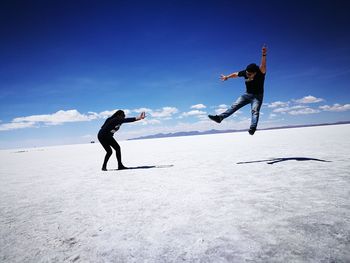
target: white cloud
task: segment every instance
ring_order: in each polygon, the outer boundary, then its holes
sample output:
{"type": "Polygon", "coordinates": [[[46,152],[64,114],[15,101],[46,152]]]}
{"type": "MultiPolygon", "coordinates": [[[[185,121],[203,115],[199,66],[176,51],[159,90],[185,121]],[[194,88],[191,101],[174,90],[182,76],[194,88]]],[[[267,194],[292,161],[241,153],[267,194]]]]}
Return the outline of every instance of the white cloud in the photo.
{"type": "Polygon", "coordinates": [[[215,110],[216,115],[218,115],[226,111],[228,109],[226,108],[219,108],[215,110]]]}
{"type": "Polygon", "coordinates": [[[313,96],[310,95],[294,101],[298,103],[305,104],[316,103],[324,101],[325,100],[321,98],[317,98],[313,96]]]}
{"type": "MultiPolygon", "coordinates": [[[[117,111],[120,109],[116,109],[114,110],[107,110],[99,113],[98,116],[100,118],[106,119],[107,118],[111,116],[117,111]]],[[[127,109],[123,109],[124,112],[127,117],[131,114],[132,111],[127,109]]]]}
{"type": "Polygon", "coordinates": [[[222,113],[226,111],[229,107],[229,106],[225,104],[220,104],[222,105],[217,106],[215,110],[215,112],[217,115],[222,113]]]}
{"type": "MultiPolygon", "coordinates": [[[[146,112],[146,118],[140,122],[143,125],[155,124],[159,124],[162,122],[160,121],[161,120],[149,118],[152,117],[156,116],[159,118],[163,118],[161,119],[165,120],[171,117],[165,117],[167,114],[168,116],[171,111],[170,107],[165,107],[159,110],[153,111],[155,110],[149,109],[151,108],[141,107],[143,108],[138,108],[130,110],[126,109],[123,110],[125,113],[127,117],[134,117],[134,115],[138,115],[143,112],[146,112]]],[[[113,110],[111,111],[104,111],[98,114],[100,118],[104,118],[105,119],[110,116],[114,114],[117,110],[113,110]]]]}
{"type": "Polygon", "coordinates": [[[285,113],[295,110],[300,110],[306,108],[306,106],[298,105],[290,107],[288,107],[278,108],[273,110],[274,113],[285,113]]]}
{"type": "Polygon", "coordinates": [[[69,122],[73,122],[90,121],[98,118],[98,115],[96,113],[84,114],[79,113],[78,111],[74,109],[75,110],[68,110],[66,111],[62,110],[58,111],[55,113],[51,114],[39,115],[35,115],[24,117],[20,117],[13,119],[12,123],[21,123],[28,122],[37,123],[41,122],[46,124],[49,125],[55,125],[64,123],[69,122]]]}
{"type": "Polygon", "coordinates": [[[154,119],[147,119],[147,118],[143,120],[140,122],[144,125],[147,125],[152,124],[150,125],[159,124],[162,122],[160,120],[154,119]]]}
{"type": "Polygon", "coordinates": [[[274,109],[272,114],[270,114],[271,117],[275,117],[276,115],[275,113],[289,114],[292,115],[303,115],[319,113],[320,112],[319,110],[310,108],[305,106],[299,105],[294,105],[296,106],[280,108],[274,109]]]}
{"type": "Polygon", "coordinates": [[[111,116],[112,115],[117,111],[115,110],[111,110],[113,111],[104,111],[99,113],[100,118],[104,118],[105,119],[111,116]]]}
{"type": "Polygon", "coordinates": [[[221,104],[216,107],[218,108],[224,108],[226,109],[231,106],[225,104],[221,104]]]}
{"type": "Polygon", "coordinates": [[[208,120],[208,118],[207,114],[203,115],[200,115],[196,116],[199,120],[206,121],[208,120]]]}
{"type": "Polygon", "coordinates": [[[273,110],[274,113],[285,113],[289,111],[290,110],[289,107],[286,107],[282,108],[278,108],[273,110]]]}
{"type": "Polygon", "coordinates": [[[195,116],[206,115],[207,113],[203,111],[197,110],[191,110],[193,111],[185,112],[181,115],[185,117],[190,116],[195,116]]]}
{"type": "MultiPolygon", "coordinates": [[[[277,108],[273,109],[273,113],[272,114],[278,113],[294,115],[302,115],[313,114],[318,113],[322,111],[337,112],[342,112],[350,110],[350,104],[346,104],[342,105],[337,103],[332,105],[334,106],[326,105],[320,106],[316,109],[311,108],[304,105],[294,105],[296,106],[277,108]]],[[[299,100],[295,100],[295,102],[306,104],[307,103],[315,103],[321,101],[323,101],[323,99],[312,97],[314,96],[307,96],[299,100]]]]}
{"type": "MultiPolygon", "coordinates": [[[[304,109],[308,107],[304,105],[300,105],[301,104],[307,104],[316,103],[324,101],[325,100],[321,98],[317,98],[313,96],[309,95],[302,98],[301,99],[293,100],[285,102],[281,101],[277,101],[270,103],[266,104],[268,108],[272,108],[274,113],[281,113],[283,114],[292,112],[292,115],[297,113],[302,112],[301,109],[304,109]],[[293,105],[294,103],[294,106],[290,106],[291,104],[293,105]],[[299,105],[295,105],[298,104],[300,104],[299,105]]],[[[309,110],[305,111],[304,112],[312,112],[309,110]]]]}
{"type": "Polygon", "coordinates": [[[138,113],[147,112],[145,113],[152,112],[152,109],[146,108],[140,108],[136,109],[133,109],[132,112],[138,113]]]}
{"type": "Polygon", "coordinates": [[[79,111],[75,110],[66,110],[68,111],[61,110],[56,112],[52,114],[34,115],[23,117],[19,117],[15,118],[9,123],[5,123],[0,125],[0,131],[4,131],[11,130],[27,128],[37,127],[41,124],[48,125],[57,125],[69,122],[82,122],[94,120],[100,118],[99,114],[92,112],[87,113],[89,114],[82,114],[78,112],[79,111]]]}
{"type": "MultiPolygon", "coordinates": [[[[99,119],[105,119],[109,117],[115,113],[117,109],[113,110],[109,110],[103,111],[99,113],[93,112],[89,112],[86,114],[81,113],[75,109],[71,110],[60,110],[52,114],[33,115],[29,116],[21,117],[14,118],[11,122],[7,123],[0,123],[0,131],[4,131],[27,128],[38,127],[45,125],[59,125],[64,123],[79,122],[84,122],[99,119]]],[[[163,108],[156,110],[145,108],[141,108],[132,110],[124,109],[123,110],[127,116],[131,116],[132,112],[139,113],[144,111],[149,113],[149,115],[155,118],[160,118],[164,120],[172,119],[173,115],[179,112],[178,108],[172,107],[163,107],[163,108]]],[[[158,124],[162,121],[155,119],[148,119],[142,124],[158,124]]]]}
{"type": "Polygon", "coordinates": [[[298,110],[293,110],[289,112],[288,113],[288,114],[293,115],[305,115],[319,113],[320,111],[315,109],[309,108],[306,108],[298,110]]]}
{"type": "MultiPolygon", "coordinates": [[[[180,111],[177,108],[173,107],[164,107],[161,109],[153,110],[149,108],[142,108],[134,109],[131,111],[137,113],[146,112],[146,118],[147,116],[151,116],[154,118],[161,118],[165,120],[173,119],[172,118],[172,116],[180,111]]],[[[160,121],[158,120],[153,119],[151,120],[150,120],[146,123],[153,123],[151,124],[160,123],[160,121]]]]}
{"type": "MultiPolygon", "coordinates": [[[[172,116],[178,112],[178,109],[174,107],[164,107],[160,109],[154,110],[149,108],[143,107],[134,109],[130,110],[126,109],[123,110],[125,113],[127,117],[132,117],[132,113],[134,113],[134,115],[138,115],[143,112],[146,112],[146,117],[145,119],[141,121],[142,125],[146,125],[159,124],[161,123],[161,120],[168,120],[172,119],[172,116]]],[[[110,111],[104,111],[98,114],[100,118],[105,118],[109,117],[114,114],[117,110],[114,110],[110,111]]]]}
{"type": "Polygon", "coordinates": [[[273,118],[276,117],[276,113],[295,115],[301,115],[312,114],[320,112],[319,110],[310,108],[302,104],[306,104],[317,103],[325,100],[321,98],[317,98],[313,96],[309,95],[304,97],[300,99],[288,101],[287,102],[279,101],[274,102],[267,104],[268,109],[269,108],[273,108],[272,113],[269,118],[273,118]],[[294,105],[295,106],[291,106],[289,105],[294,105]]]}
{"type": "Polygon", "coordinates": [[[318,107],[324,111],[337,112],[342,112],[350,110],[350,104],[345,104],[343,105],[339,104],[335,104],[332,106],[326,105],[318,107]]]}
{"type": "Polygon", "coordinates": [[[277,102],[273,102],[267,105],[269,109],[270,108],[285,107],[287,107],[289,104],[289,102],[275,101],[277,102]]]}
{"type": "Polygon", "coordinates": [[[212,107],[215,108],[215,112],[217,115],[222,113],[226,111],[230,106],[225,104],[221,104],[217,106],[212,107]]]}
{"type": "Polygon", "coordinates": [[[173,107],[162,107],[164,108],[155,111],[151,111],[150,113],[152,117],[157,118],[167,118],[171,117],[175,114],[179,112],[179,110],[177,108],[173,107]]]}
{"type": "Polygon", "coordinates": [[[127,117],[129,117],[131,113],[131,110],[125,109],[123,109],[124,112],[127,117]]]}
{"type": "Polygon", "coordinates": [[[192,104],[191,109],[199,109],[197,110],[208,108],[203,104],[195,104],[197,105],[193,105],[192,104]]]}
{"type": "Polygon", "coordinates": [[[19,129],[27,128],[31,128],[35,127],[35,122],[18,122],[14,123],[5,123],[0,125],[0,131],[5,131],[19,129]]]}

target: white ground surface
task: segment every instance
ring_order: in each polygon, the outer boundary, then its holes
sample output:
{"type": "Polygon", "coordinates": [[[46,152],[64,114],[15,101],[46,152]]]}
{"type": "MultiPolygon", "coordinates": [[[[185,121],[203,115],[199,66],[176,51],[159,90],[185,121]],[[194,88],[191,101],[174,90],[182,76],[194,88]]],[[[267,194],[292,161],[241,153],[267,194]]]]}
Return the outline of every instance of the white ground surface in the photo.
{"type": "MultiPolygon", "coordinates": [[[[239,133],[121,142],[124,164],[130,166],[172,165],[174,167],[101,172],[100,168],[104,154],[103,148],[98,144],[77,145],[31,149],[24,151],[12,150],[0,151],[0,237],[0,262],[7,262],[341,262],[350,262],[350,125],[267,131],[258,131],[254,137],[245,132],[239,133]],[[263,160],[280,160],[272,165],[263,160]],[[296,157],[305,159],[297,162],[296,157]]],[[[109,163],[109,168],[117,168],[114,154],[109,163]]]]}

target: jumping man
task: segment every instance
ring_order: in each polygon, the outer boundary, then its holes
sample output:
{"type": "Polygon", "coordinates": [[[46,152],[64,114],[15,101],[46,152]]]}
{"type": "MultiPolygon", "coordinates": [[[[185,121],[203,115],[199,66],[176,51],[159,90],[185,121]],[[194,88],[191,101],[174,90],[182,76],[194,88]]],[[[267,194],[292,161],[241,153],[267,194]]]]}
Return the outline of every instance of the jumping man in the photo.
{"type": "Polygon", "coordinates": [[[249,131],[249,135],[253,135],[256,131],[259,118],[259,112],[263,101],[264,87],[264,83],[266,71],[266,63],[267,47],[264,45],[262,48],[262,55],[260,67],[253,63],[248,65],[245,70],[244,70],[227,75],[228,76],[222,75],[220,77],[222,81],[226,81],[230,78],[245,77],[246,93],[240,96],[237,100],[229,109],[222,113],[218,115],[207,115],[210,119],[220,124],[222,120],[228,117],[238,110],[242,107],[250,103],[251,105],[251,115],[252,113],[251,123],[249,131]]]}

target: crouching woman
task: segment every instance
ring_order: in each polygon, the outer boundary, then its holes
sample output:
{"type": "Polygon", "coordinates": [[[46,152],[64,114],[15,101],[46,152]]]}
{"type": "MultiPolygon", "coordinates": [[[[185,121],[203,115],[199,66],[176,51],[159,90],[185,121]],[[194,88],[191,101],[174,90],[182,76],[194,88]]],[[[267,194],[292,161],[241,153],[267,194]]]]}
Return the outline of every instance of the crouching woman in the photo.
{"type": "Polygon", "coordinates": [[[98,134],[98,140],[102,145],[106,152],[106,153],[102,167],[102,171],[107,171],[107,163],[113,152],[112,147],[115,151],[118,164],[118,170],[127,169],[122,162],[120,145],[117,142],[113,137],[114,133],[118,131],[120,127],[123,123],[129,123],[141,120],[145,118],[145,112],[143,112],[137,117],[129,118],[125,118],[125,113],[121,110],[117,110],[112,116],[107,119],[101,128],[98,134]]]}

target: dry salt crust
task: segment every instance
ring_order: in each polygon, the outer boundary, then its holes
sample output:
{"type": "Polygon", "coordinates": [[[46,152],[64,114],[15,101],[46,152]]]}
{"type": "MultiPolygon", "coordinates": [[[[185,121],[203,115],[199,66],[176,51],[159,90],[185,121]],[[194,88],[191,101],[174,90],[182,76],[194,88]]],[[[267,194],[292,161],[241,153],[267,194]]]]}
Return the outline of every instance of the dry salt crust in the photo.
{"type": "MultiPolygon", "coordinates": [[[[99,144],[76,145],[0,151],[1,166],[0,171],[0,262],[273,262],[350,262],[350,125],[333,126],[264,131],[258,131],[254,136],[244,133],[221,134],[121,142],[124,164],[132,167],[166,165],[162,168],[149,168],[104,172],[100,171],[104,150],[99,144]]],[[[115,156],[111,157],[108,169],[116,168],[115,156]]]]}

